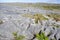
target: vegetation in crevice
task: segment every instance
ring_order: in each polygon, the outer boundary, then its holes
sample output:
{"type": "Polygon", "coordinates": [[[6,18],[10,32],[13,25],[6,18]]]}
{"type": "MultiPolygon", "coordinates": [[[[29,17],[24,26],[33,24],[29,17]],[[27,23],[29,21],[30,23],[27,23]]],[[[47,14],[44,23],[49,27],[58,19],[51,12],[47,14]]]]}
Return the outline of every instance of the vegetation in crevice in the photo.
{"type": "Polygon", "coordinates": [[[33,14],[25,14],[22,16],[27,17],[34,19],[35,19],[35,23],[38,23],[38,21],[47,20],[49,19],[45,17],[44,18],[43,14],[36,13],[36,14],[31,15],[33,14]]]}
{"type": "Polygon", "coordinates": [[[31,14],[24,14],[21,16],[26,17],[33,18],[33,15],[31,14]]]}
{"type": "Polygon", "coordinates": [[[56,14],[53,13],[49,14],[46,16],[53,18],[57,21],[60,21],[60,14],[56,14]]]}
{"type": "Polygon", "coordinates": [[[56,24],[52,24],[54,27],[59,28],[60,28],[60,25],[56,24]]]}
{"type": "Polygon", "coordinates": [[[0,18],[0,24],[3,24],[3,22],[0,18]]]}
{"type": "Polygon", "coordinates": [[[22,40],[26,37],[22,35],[18,35],[17,32],[13,32],[14,40],[22,40]]]}
{"type": "Polygon", "coordinates": [[[45,17],[41,14],[34,14],[33,17],[34,15],[35,23],[38,23],[38,21],[47,20],[49,19],[45,17]]]}
{"type": "Polygon", "coordinates": [[[36,34],[36,38],[39,40],[49,40],[47,36],[43,35],[45,34],[43,33],[39,34],[36,34]]]}

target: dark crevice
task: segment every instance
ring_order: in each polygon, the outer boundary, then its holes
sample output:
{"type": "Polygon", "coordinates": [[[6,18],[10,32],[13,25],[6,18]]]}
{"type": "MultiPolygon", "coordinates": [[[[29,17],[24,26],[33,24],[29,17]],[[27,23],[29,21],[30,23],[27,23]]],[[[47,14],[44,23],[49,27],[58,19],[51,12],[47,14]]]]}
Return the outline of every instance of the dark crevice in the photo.
{"type": "Polygon", "coordinates": [[[34,36],[31,40],[35,39],[36,37],[35,33],[34,36]]]}
{"type": "Polygon", "coordinates": [[[30,27],[30,23],[27,29],[27,31],[30,27]]]}
{"type": "Polygon", "coordinates": [[[54,39],[49,39],[52,40],[54,39]]]}
{"type": "Polygon", "coordinates": [[[55,30],[54,26],[53,29],[55,30]]]}
{"type": "Polygon", "coordinates": [[[60,38],[58,39],[59,40],[60,40],[60,38]]]}
{"type": "Polygon", "coordinates": [[[52,33],[51,31],[47,36],[49,37],[52,33]]]}
{"type": "Polygon", "coordinates": [[[42,29],[41,31],[37,34],[41,34],[42,33],[42,29]]]}
{"type": "Polygon", "coordinates": [[[56,37],[56,33],[54,36],[55,39],[58,39],[56,37]]]}
{"type": "Polygon", "coordinates": [[[47,28],[44,28],[44,32],[46,29],[47,28]]]}
{"type": "MultiPolygon", "coordinates": [[[[34,36],[31,40],[35,39],[36,38],[36,34],[34,34],[34,36]]],[[[37,34],[41,34],[43,32],[41,31],[37,34]]]]}

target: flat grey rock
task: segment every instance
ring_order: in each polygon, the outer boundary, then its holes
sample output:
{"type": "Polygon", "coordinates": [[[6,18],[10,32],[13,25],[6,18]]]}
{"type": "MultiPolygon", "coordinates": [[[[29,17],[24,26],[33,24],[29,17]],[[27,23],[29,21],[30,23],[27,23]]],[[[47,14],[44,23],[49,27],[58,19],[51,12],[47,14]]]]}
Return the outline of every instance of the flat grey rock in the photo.
{"type": "MultiPolygon", "coordinates": [[[[60,32],[60,27],[58,28],[55,26],[53,25],[56,25],[60,26],[60,22],[56,22],[56,21],[52,19],[46,20],[44,21],[43,19],[40,23],[39,21],[38,24],[35,24],[34,19],[29,18],[25,17],[24,17],[20,14],[25,13],[23,14],[28,13],[33,13],[31,14],[38,13],[47,13],[45,12],[50,13],[52,12],[55,13],[54,11],[48,10],[39,9],[33,8],[27,8],[17,7],[7,6],[3,5],[5,6],[1,5],[0,8],[0,18],[3,22],[4,23],[0,24],[0,40],[13,40],[13,34],[11,33],[16,32],[18,32],[19,35],[24,35],[25,37],[25,39],[23,40],[31,40],[34,36],[34,35],[39,33],[40,31],[44,32],[46,36],[49,35],[50,31],[51,33],[49,37],[48,36],[49,40],[52,39],[54,39],[55,37],[53,36],[57,36],[56,37],[56,40],[59,40],[60,38],[60,34],[59,36],[60,32]],[[33,10],[34,10],[34,11],[33,12],[33,10]]],[[[36,38],[32,40],[37,40],[37,38],[36,38]]],[[[56,12],[56,13],[57,13],[58,12],[56,12]]],[[[60,13],[60,12],[59,11],[59,13],[60,13]]]]}

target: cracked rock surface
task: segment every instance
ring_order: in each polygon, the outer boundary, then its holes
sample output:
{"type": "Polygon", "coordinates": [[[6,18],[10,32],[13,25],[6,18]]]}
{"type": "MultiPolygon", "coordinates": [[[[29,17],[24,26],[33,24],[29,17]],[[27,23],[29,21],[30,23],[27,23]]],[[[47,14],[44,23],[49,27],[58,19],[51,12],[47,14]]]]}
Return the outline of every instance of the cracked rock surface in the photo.
{"type": "MultiPolygon", "coordinates": [[[[22,7],[19,11],[18,10],[19,8],[12,7],[14,8],[11,7],[11,8],[7,6],[8,7],[4,6],[0,6],[0,19],[4,22],[0,24],[0,40],[13,40],[13,35],[12,34],[13,32],[17,32],[17,30],[19,35],[24,35],[25,37],[25,39],[23,40],[37,40],[37,37],[36,39],[35,34],[38,34],[40,31],[44,32],[47,37],[48,35],[49,40],[54,40],[52,39],[60,40],[60,21],[56,22],[56,21],[52,19],[46,20],[44,21],[43,19],[40,23],[39,21],[37,25],[34,21],[34,19],[29,18],[21,16],[21,13],[20,15],[19,12],[24,13],[28,12],[27,13],[29,12],[25,11],[24,10],[26,9],[23,8],[23,11],[21,9],[22,9],[22,7]],[[56,26],[57,24],[59,27],[58,29],[56,26]],[[17,12],[18,14],[16,14],[17,12]],[[11,10],[10,11],[10,9],[11,9],[11,10]],[[2,11],[3,11],[3,12],[2,13],[2,11]],[[15,13],[15,11],[16,11],[16,12],[15,13]],[[13,13],[13,14],[12,15],[12,13],[13,13]]],[[[35,9],[34,13],[36,11],[35,9]]],[[[33,10],[33,9],[32,8],[32,10],[33,10]]],[[[31,13],[31,10],[30,11],[31,13]]],[[[38,10],[37,9],[37,11],[38,11],[38,10]]],[[[1,22],[1,21],[0,20],[0,22],[1,22]]]]}
{"type": "Polygon", "coordinates": [[[25,35],[25,39],[23,40],[31,40],[31,39],[34,40],[38,40],[35,38],[33,39],[34,35],[35,34],[39,33],[41,31],[45,33],[45,35],[49,37],[49,40],[56,38],[54,39],[59,40],[60,38],[60,28],[57,28],[53,25],[51,24],[60,25],[60,22],[57,22],[52,19],[48,20],[43,21],[45,20],[43,20],[41,25],[40,21],[38,24],[35,24],[33,19],[29,18],[23,17],[20,15],[14,16],[16,15],[7,15],[2,18],[3,24],[0,24],[0,40],[13,40],[13,36],[12,33],[18,31],[18,34],[23,35],[25,35]],[[49,34],[50,32],[50,36],[49,34]]]}

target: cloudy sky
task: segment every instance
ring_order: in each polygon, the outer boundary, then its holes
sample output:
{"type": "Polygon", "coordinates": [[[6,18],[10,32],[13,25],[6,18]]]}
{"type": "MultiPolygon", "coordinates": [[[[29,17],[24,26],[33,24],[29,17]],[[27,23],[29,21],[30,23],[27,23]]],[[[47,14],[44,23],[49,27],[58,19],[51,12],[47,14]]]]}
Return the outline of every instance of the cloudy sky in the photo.
{"type": "Polygon", "coordinates": [[[0,2],[29,2],[27,3],[32,2],[32,3],[39,2],[50,3],[60,3],[60,0],[0,0],[0,2]]]}

